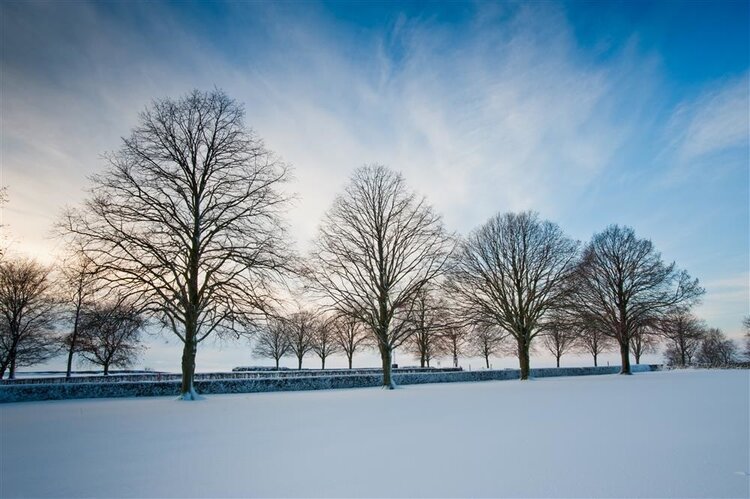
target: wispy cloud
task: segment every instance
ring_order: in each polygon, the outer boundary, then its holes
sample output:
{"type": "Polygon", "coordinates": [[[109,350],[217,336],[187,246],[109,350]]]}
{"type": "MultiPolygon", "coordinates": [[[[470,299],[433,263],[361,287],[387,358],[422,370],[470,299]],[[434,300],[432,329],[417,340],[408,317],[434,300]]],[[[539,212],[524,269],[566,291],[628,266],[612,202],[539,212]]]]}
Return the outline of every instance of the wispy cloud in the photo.
{"type": "Polygon", "coordinates": [[[681,160],[687,161],[734,148],[747,147],[750,139],[750,76],[746,73],[740,77],[721,82],[690,101],[684,102],[677,106],[667,130],[672,136],[672,144],[681,160]]]}

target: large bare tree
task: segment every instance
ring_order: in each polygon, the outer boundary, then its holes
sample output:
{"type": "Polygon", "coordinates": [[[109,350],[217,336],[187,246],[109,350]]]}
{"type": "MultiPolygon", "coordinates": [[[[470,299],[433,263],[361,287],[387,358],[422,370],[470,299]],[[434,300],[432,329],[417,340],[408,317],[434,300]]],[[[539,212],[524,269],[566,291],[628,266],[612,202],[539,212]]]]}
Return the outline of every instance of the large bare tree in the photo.
{"type": "Polygon", "coordinates": [[[464,314],[488,325],[494,325],[510,333],[516,341],[522,381],[528,379],[530,367],[530,350],[532,341],[542,330],[547,316],[560,303],[567,288],[566,281],[574,269],[579,245],[564,235],[558,225],[540,218],[533,212],[498,214],[463,240],[457,252],[448,283],[448,288],[464,309],[464,314]]]}
{"type": "Polygon", "coordinates": [[[58,318],[58,310],[48,268],[33,260],[21,258],[6,258],[0,264],[0,379],[8,371],[9,378],[14,380],[17,367],[28,366],[43,362],[59,352],[59,339],[54,333],[54,326],[58,318]]]}
{"type": "Polygon", "coordinates": [[[258,357],[270,358],[274,359],[276,369],[279,369],[279,360],[290,352],[290,344],[285,321],[279,318],[269,318],[264,326],[259,329],[253,338],[254,342],[253,354],[258,357]]]}
{"type": "Polygon", "coordinates": [[[582,322],[599,329],[619,344],[622,364],[621,374],[630,374],[630,342],[633,335],[644,325],[657,321],[676,307],[687,306],[695,302],[703,292],[696,279],[692,279],[686,271],[678,270],[674,263],[666,265],[650,240],[637,238],[632,228],[612,225],[595,235],[585,248],[577,270],[571,303],[582,322]]]}
{"type": "Polygon", "coordinates": [[[363,166],[355,171],[343,194],[338,196],[322,222],[310,259],[308,275],[313,289],[327,298],[329,307],[346,314],[365,325],[371,331],[380,351],[383,370],[383,387],[395,387],[391,374],[392,351],[408,339],[411,331],[405,318],[411,313],[416,296],[430,282],[443,272],[452,246],[451,238],[445,233],[441,219],[427,203],[425,199],[408,190],[401,175],[381,165],[363,166]]]}
{"type": "Polygon", "coordinates": [[[84,245],[107,283],[141,299],[143,307],[155,315],[183,342],[181,398],[191,400],[197,397],[193,384],[198,344],[211,335],[229,336],[247,333],[267,311],[274,295],[274,290],[288,267],[290,258],[281,216],[286,200],[279,187],[287,177],[287,170],[245,124],[243,107],[219,90],[205,92],[195,91],[181,98],[158,100],[140,114],[139,122],[118,152],[108,155],[109,169],[93,178],[92,193],[82,209],[66,213],[64,228],[84,245]]]}

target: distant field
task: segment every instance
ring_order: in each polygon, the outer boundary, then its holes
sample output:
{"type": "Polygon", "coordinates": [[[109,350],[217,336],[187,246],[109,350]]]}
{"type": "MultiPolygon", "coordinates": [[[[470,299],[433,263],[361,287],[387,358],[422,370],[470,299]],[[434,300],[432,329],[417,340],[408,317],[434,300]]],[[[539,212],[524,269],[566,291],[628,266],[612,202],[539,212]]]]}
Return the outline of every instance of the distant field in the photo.
{"type": "Polygon", "coordinates": [[[67,497],[93,496],[170,497],[284,496],[473,497],[748,497],[750,464],[750,370],[689,370],[638,374],[538,379],[527,382],[510,381],[406,386],[391,392],[375,388],[328,391],[216,395],[199,402],[179,402],[171,398],[119,399],[21,403],[0,406],[0,496],[67,497]]]}

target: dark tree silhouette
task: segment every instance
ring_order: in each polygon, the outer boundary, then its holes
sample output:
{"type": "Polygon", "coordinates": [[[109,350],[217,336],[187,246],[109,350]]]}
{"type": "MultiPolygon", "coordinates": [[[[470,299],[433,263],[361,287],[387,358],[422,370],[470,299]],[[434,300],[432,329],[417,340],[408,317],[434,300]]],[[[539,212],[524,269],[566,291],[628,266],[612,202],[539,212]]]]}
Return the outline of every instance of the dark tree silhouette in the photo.
{"type": "Polygon", "coordinates": [[[636,329],[631,336],[630,343],[630,349],[633,354],[636,364],[640,364],[640,361],[643,354],[656,352],[659,344],[659,337],[656,333],[651,325],[644,325],[636,329]]]}
{"type": "Polygon", "coordinates": [[[338,314],[330,321],[329,325],[333,330],[334,334],[334,338],[340,349],[347,357],[349,370],[353,368],[353,357],[356,351],[360,348],[370,346],[369,336],[366,330],[359,321],[344,314],[338,314]]]}
{"type": "Polygon", "coordinates": [[[737,345],[720,330],[716,328],[709,328],[706,332],[701,340],[700,347],[697,352],[696,359],[698,363],[714,367],[720,367],[730,365],[735,359],[737,352],[737,345]]]}
{"type": "Polygon", "coordinates": [[[317,319],[313,313],[305,310],[301,310],[290,315],[284,319],[287,338],[290,352],[298,359],[298,369],[301,370],[304,356],[313,350],[316,331],[318,327],[317,319]]]}
{"type": "Polygon", "coordinates": [[[29,366],[40,363],[56,355],[59,351],[59,338],[54,335],[54,326],[58,317],[58,312],[49,275],[49,269],[33,260],[7,257],[0,263],[0,379],[8,371],[9,378],[14,380],[17,367],[29,366]]]}
{"type": "Polygon", "coordinates": [[[111,367],[127,368],[134,363],[142,349],[141,345],[140,334],[145,324],[145,320],[133,304],[119,300],[103,304],[99,303],[85,309],[81,315],[79,344],[78,351],[87,362],[103,367],[104,375],[108,375],[111,367]]]}
{"type": "Polygon", "coordinates": [[[562,356],[566,353],[574,349],[577,343],[578,335],[576,331],[572,325],[563,321],[552,320],[545,328],[541,336],[542,344],[556,359],[556,367],[560,368],[560,361],[562,356]]]}
{"type": "Polygon", "coordinates": [[[197,397],[193,384],[197,345],[211,335],[234,337],[250,332],[268,313],[273,301],[274,291],[291,262],[280,215],[287,202],[279,187],[287,177],[287,169],[244,124],[244,108],[218,90],[207,92],[195,91],[177,100],[157,100],[140,115],[139,122],[118,152],[108,155],[109,169],[94,178],[90,196],[81,210],[67,212],[62,227],[88,251],[108,284],[142,301],[143,309],[158,317],[183,343],[181,396],[187,401],[197,397]]]}
{"type": "Polygon", "coordinates": [[[315,323],[315,327],[313,332],[312,345],[312,350],[321,360],[321,369],[325,369],[326,358],[340,351],[340,346],[336,339],[336,333],[329,321],[318,319],[315,323]]]}
{"type": "Polygon", "coordinates": [[[420,360],[420,367],[430,367],[431,360],[441,354],[443,349],[443,335],[446,331],[448,319],[446,309],[446,305],[437,295],[435,291],[426,287],[417,294],[410,314],[406,320],[411,331],[410,339],[405,344],[406,350],[420,360]]]}
{"type": "Polygon", "coordinates": [[[266,324],[260,328],[254,338],[254,347],[253,352],[255,356],[274,359],[276,369],[279,369],[279,360],[291,351],[290,346],[286,323],[281,318],[269,318],[266,324]]]}
{"type": "Polygon", "coordinates": [[[455,321],[448,323],[441,336],[441,353],[445,354],[451,357],[452,364],[455,368],[459,367],[459,356],[464,355],[468,346],[470,329],[467,327],[455,321]]]}
{"type": "Polygon", "coordinates": [[[666,265],[650,240],[638,239],[632,228],[613,225],[595,236],[586,247],[576,273],[572,304],[581,321],[613,338],[620,347],[622,374],[631,374],[630,363],[630,344],[632,336],[644,325],[657,320],[676,307],[689,305],[695,302],[703,292],[696,279],[692,279],[685,271],[678,270],[674,263],[666,265]]]}
{"type": "Polygon", "coordinates": [[[610,351],[613,347],[613,340],[599,329],[584,326],[579,326],[579,330],[577,342],[577,351],[592,354],[594,367],[598,367],[598,357],[603,353],[610,351]]]}
{"type": "Polygon", "coordinates": [[[81,247],[70,253],[61,263],[59,269],[58,289],[59,297],[67,321],[70,325],[70,332],[63,338],[67,351],[66,378],[71,378],[72,367],[74,354],[79,350],[80,323],[82,314],[86,308],[92,306],[96,295],[102,288],[95,263],[85,252],[81,247]]]}
{"type": "Polygon", "coordinates": [[[486,325],[486,324],[479,323],[471,326],[468,340],[470,345],[471,350],[474,354],[485,358],[486,368],[490,369],[490,358],[498,353],[507,335],[504,331],[496,327],[486,325]]]}
{"type": "Polygon", "coordinates": [[[540,220],[534,212],[499,214],[470,234],[459,247],[448,284],[449,291],[461,304],[466,315],[486,324],[496,326],[510,333],[516,341],[522,380],[528,379],[530,366],[530,351],[532,340],[543,331],[544,322],[549,314],[561,300],[566,288],[566,281],[574,269],[579,245],[565,236],[560,228],[552,222],[540,220]]]}
{"type": "Polygon", "coordinates": [[[707,329],[705,323],[686,310],[678,309],[671,312],[656,322],[656,331],[666,340],[668,348],[667,357],[670,364],[684,366],[691,364],[707,329]]]}
{"type": "Polygon", "coordinates": [[[450,238],[445,234],[441,219],[424,200],[408,190],[401,175],[379,165],[361,167],[355,171],[343,194],[338,196],[322,222],[310,260],[308,274],[312,289],[328,299],[330,308],[344,313],[365,325],[371,332],[380,351],[383,370],[383,387],[395,387],[391,374],[392,351],[408,339],[411,331],[405,318],[410,315],[416,297],[423,287],[443,272],[451,246],[450,238]]]}

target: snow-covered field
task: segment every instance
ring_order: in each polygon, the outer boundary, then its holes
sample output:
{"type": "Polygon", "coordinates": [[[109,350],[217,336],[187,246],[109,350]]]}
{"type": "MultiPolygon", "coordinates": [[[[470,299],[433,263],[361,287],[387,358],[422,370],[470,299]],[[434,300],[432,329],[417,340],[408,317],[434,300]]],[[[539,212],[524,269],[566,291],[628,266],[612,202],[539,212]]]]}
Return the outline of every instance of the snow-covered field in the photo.
{"type": "Polygon", "coordinates": [[[22,403],[0,406],[0,496],[199,497],[245,496],[512,497],[747,497],[749,493],[750,451],[750,371],[682,371],[567,378],[410,386],[391,392],[376,389],[219,395],[194,403],[165,398],[22,403]]]}

